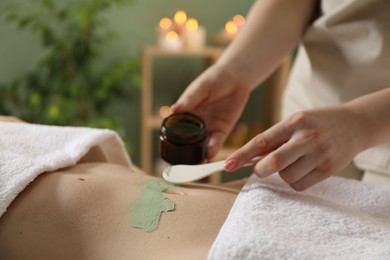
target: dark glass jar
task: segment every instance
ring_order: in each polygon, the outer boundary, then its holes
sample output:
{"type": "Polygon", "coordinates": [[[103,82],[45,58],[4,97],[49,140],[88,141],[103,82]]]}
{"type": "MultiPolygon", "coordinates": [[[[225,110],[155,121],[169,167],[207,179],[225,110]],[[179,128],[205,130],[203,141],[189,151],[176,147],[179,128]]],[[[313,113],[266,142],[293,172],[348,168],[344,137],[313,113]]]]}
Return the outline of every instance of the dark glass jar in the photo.
{"type": "Polygon", "coordinates": [[[160,155],[165,161],[173,165],[178,164],[188,164],[192,165],[201,163],[206,157],[208,135],[204,121],[199,117],[190,113],[183,113],[179,114],[173,114],[163,120],[160,132],[160,155]]]}

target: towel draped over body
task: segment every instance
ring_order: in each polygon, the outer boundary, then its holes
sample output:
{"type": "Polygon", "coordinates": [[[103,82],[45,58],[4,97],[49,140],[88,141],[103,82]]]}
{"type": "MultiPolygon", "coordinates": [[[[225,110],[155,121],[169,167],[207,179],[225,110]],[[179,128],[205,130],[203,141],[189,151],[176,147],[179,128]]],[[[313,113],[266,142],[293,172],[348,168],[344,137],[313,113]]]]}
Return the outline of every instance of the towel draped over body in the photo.
{"type": "Polygon", "coordinates": [[[238,196],[227,219],[221,229],[209,253],[209,259],[235,259],[337,259],[390,259],[390,185],[365,183],[340,177],[332,177],[302,192],[295,191],[282,181],[277,173],[264,179],[252,175],[238,196]]]}

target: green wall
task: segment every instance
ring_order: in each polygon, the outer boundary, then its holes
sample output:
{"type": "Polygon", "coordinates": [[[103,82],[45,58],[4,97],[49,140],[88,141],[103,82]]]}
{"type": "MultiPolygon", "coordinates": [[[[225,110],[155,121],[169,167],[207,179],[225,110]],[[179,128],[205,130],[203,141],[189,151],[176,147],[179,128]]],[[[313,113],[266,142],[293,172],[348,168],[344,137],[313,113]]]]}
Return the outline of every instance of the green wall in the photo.
{"type": "MultiPolygon", "coordinates": [[[[118,36],[107,48],[107,58],[122,57],[125,55],[138,55],[140,47],[145,44],[156,44],[155,29],[159,21],[163,17],[173,17],[174,13],[179,9],[185,10],[189,15],[198,19],[200,24],[207,29],[208,36],[218,32],[224,25],[224,23],[234,15],[238,13],[245,15],[249,9],[253,1],[224,0],[215,0],[213,1],[201,0],[192,1],[188,0],[177,1],[179,0],[137,0],[127,5],[114,8],[107,13],[107,20],[115,31],[117,32],[118,36]]],[[[33,66],[37,61],[42,50],[38,41],[32,34],[26,31],[18,31],[15,27],[5,24],[3,20],[0,20],[0,81],[7,81],[24,72],[33,66]]]]}
{"type": "MultiPolygon", "coordinates": [[[[141,46],[146,45],[152,45],[156,44],[155,28],[162,17],[173,17],[174,13],[179,9],[185,10],[189,16],[197,18],[201,26],[206,27],[208,40],[210,44],[211,35],[218,33],[224,25],[226,21],[230,19],[237,13],[246,15],[253,1],[243,0],[198,0],[194,1],[186,0],[137,0],[128,5],[114,8],[107,13],[107,21],[117,34],[116,38],[105,47],[105,61],[126,56],[139,56],[141,46]]],[[[1,20],[0,25],[0,81],[7,82],[31,69],[38,61],[43,51],[37,38],[27,31],[19,31],[15,27],[5,24],[1,20]]],[[[155,73],[154,83],[158,94],[155,99],[156,108],[163,104],[172,103],[180,94],[186,85],[198,75],[205,67],[201,60],[193,59],[167,60],[157,60],[154,65],[155,73]]],[[[139,128],[140,123],[139,112],[139,90],[133,90],[133,98],[127,102],[118,103],[112,110],[116,114],[123,115],[126,119],[127,134],[131,138],[135,151],[132,156],[134,162],[139,163],[139,128]]],[[[241,120],[252,121],[266,121],[264,106],[259,106],[259,102],[265,104],[264,90],[256,90],[247,106],[246,111],[241,120]]]]}

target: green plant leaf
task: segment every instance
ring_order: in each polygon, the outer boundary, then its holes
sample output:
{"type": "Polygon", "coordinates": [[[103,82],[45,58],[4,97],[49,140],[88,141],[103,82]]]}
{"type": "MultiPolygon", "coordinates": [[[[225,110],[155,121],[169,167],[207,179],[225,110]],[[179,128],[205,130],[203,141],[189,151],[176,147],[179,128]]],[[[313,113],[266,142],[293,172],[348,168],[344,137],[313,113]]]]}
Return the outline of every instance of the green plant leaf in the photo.
{"type": "Polygon", "coordinates": [[[109,128],[118,132],[126,142],[126,146],[130,150],[131,144],[126,138],[126,132],[123,126],[123,118],[114,117],[108,113],[110,108],[120,100],[129,100],[134,91],[129,91],[129,85],[135,88],[139,87],[140,75],[138,58],[132,57],[125,57],[108,63],[101,60],[104,44],[113,39],[114,32],[108,27],[105,14],[112,6],[131,2],[131,0],[70,0],[66,1],[44,0],[25,0],[23,1],[10,1],[0,12],[5,17],[4,22],[18,26],[24,30],[30,30],[40,39],[43,46],[42,58],[31,71],[9,82],[5,82],[0,85],[0,113],[18,116],[30,122],[47,124],[87,126],[109,128]]]}

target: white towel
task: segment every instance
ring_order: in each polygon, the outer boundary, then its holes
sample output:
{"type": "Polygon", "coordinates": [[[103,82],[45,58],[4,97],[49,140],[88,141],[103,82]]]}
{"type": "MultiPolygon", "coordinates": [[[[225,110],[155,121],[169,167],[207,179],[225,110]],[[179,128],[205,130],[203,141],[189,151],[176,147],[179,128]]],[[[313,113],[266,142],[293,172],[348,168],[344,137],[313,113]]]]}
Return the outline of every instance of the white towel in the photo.
{"type": "Polygon", "coordinates": [[[302,192],[297,192],[282,182],[278,174],[260,180],[253,174],[238,196],[229,215],[212,246],[208,258],[213,259],[301,259],[390,259],[390,186],[375,184],[370,184],[339,177],[332,177],[302,192]]]}
{"type": "Polygon", "coordinates": [[[36,177],[42,173],[47,172],[74,165],[90,151],[94,151],[97,155],[94,160],[119,164],[129,167],[131,162],[126,152],[122,141],[114,131],[108,130],[77,127],[65,127],[38,125],[32,124],[10,123],[0,122],[0,217],[3,215],[7,208],[20,192],[24,190],[36,177]]]}

